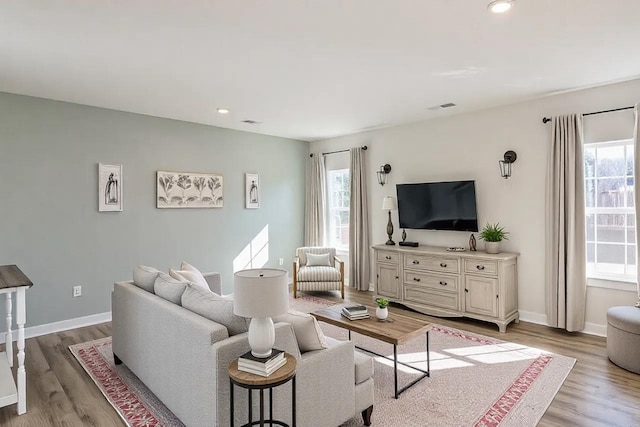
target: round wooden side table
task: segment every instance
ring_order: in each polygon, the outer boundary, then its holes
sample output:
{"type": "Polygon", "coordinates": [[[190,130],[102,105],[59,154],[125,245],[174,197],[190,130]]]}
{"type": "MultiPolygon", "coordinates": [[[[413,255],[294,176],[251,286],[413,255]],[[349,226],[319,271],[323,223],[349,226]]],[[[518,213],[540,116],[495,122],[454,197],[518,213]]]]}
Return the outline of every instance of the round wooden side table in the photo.
{"type": "Polygon", "coordinates": [[[234,427],[234,385],[248,390],[248,422],[241,427],[245,427],[257,425],[264,426],[265,424],[292,427],[296,427],[296,382],[295,377],[297,364],[296,359],[291,355],[285,352],[287,363],[266,378],[262,376],[238,370],[238,360],[233,361],[230,365],[228,370],[230,381],[230,426],[234,427]],[[292,425],[290,426],[284,422],[273,419],[273,407],[272,392],[273,388],[277,387],[292,380],[292,425]],[[256,421],[252,420],[253,416],[252,411],[252,394],[253,390],[259,390],[260,400],[260,419],[256,421]],[[265,420],[264,401],[264,390],[269,389],[269,419],[265,420]]]}

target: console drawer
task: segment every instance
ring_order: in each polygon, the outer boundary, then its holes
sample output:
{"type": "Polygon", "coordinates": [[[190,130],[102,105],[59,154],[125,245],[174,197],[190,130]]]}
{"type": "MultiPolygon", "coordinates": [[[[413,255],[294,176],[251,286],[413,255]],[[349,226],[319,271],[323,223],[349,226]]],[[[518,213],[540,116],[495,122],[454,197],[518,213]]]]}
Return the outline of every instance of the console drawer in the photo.
{"type": "Polygon", "coordinates": [[[485,260],[480,260],[464,259],[464,268],[466,273],[471,273],[487,275],[496,276],[498,271],[498,265],[497,261],[485,260]]]}
{"type": "Polygon", "coordinates": [[[408,270],[404,270],[404,283],[409,286],[417,286],[445,291],[458,291],[458,281],[457,277],[433,274],[426,273],[408,270]]]}
{"type": "Polygon", "coordinates": [[[405,259],[404,266],[408,268],[426,270],[445,272],[456,274],[459,273],[458,259],[452,258],[436,257],[420,255],[406,254],[404,258],[405,259]]]}
{"type": "Polygon", "coordinates": [[[399,262],[399,255],[397,252],[385,251],[376,251],[376,259],[378,262],[391,263],[398,264],[399,262]]]}
{"type": "Polygon", "coordinates": [[[410,301],[425,305],[449,309],[458,311],[460,310],[458,293],[442,293],[433,291],[423,287],[411,285],[405,285],[404,292],[405,293],[404,298],[406,301],[410,301]]]}

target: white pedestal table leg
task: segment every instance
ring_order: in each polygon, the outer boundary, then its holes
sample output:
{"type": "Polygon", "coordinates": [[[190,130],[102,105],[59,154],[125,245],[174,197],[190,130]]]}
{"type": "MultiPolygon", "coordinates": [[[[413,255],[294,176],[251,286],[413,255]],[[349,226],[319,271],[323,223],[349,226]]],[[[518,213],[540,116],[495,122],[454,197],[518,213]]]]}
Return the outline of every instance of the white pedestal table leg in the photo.
{"type": "Polygon", "coordinates": [[[17,345],[18,351],[17,355],[18,361],[17,377],[18,399],[18,414],[20,415],[26,413],[26,373],[24,364],[25,360],[25,335],[24,326],[26,322],[26,306],[25,301],[26,287],[21,287],[17,289],[16,308],[16,321],[18,329],[18,336],[17,345]]]}
{"type": "Polygon", "coordinates": [[[5,343],[6,353],[8,360],[9,366],[13,368],[13,348],[12,325],[12,292],[8,292],[5,294],[6,302],[6,324],[5,343]]]}

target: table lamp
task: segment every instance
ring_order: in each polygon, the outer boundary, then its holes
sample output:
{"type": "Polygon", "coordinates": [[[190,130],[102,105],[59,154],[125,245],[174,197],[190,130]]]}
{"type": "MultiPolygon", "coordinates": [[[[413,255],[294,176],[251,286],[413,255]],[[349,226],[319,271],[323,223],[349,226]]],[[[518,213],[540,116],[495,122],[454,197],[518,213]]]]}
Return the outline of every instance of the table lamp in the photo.
{"type": "Polygon", "coordinates": [[[271,317],[286,313],[289,307],[287,270],[263,268],[265,269],[250,269],[238,271],[234,275],[234,314],[244,317],[251,318],[248,334],[248,340],[253,356],[263,358],[270,357],[275,339],[274,325],[271,317]]]}
{"type": "Polygon", "coordinates": [[[395,243],[392,239],[393,231],[393,226],[391,218],[391,211],[397,209],[397,206],[395,198],[391,196],[385,196],[383,199],[382,210],[388,210],[388,222],[387,227],[388,241],[384,244],[389,245],[395,245],[395,243]]]}

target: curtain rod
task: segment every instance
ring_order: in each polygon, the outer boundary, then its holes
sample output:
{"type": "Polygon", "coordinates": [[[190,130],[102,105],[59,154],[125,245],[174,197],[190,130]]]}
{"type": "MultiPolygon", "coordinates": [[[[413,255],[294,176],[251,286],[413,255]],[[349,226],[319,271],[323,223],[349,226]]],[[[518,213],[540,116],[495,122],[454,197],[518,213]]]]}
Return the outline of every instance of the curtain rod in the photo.
{"type": "MultiPolygon", "coordinates": [[[[345,150],[341,150],[329,152],[323,152],[322,155],[326,155],[339,153],[351,151],[348,149],[343,149],[345,150]]],[[[369,148],[366,145],[361,147],[360,148],[364,151],[365,151],[369,148]]],[[[313,153],[309,155],[311,156],[309,157],[313,157],[313,153]]]]}
{"type": "MultiPolygon", "coordinates": [[[[630,107],[625,107],[614,109],[600,111],[588,113],[583,113],[582,116],[585,116],[594,115],[606,113],[619,111],[633,109],[634,107],[632,106],[628,106],[630,107]]],[[[551,121],[553,119],[546,117],[544,117],[541,121],[545,124],[551,121]]]]}

